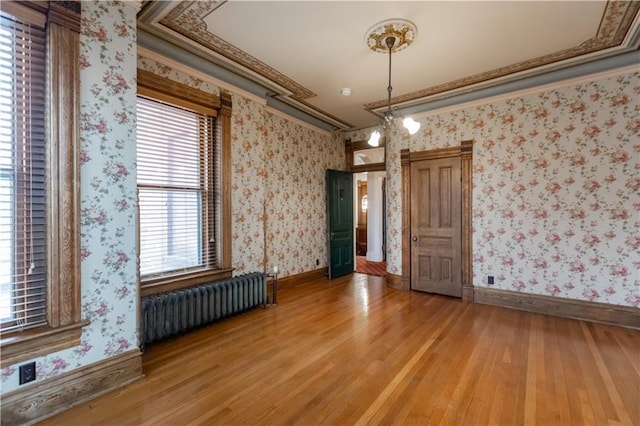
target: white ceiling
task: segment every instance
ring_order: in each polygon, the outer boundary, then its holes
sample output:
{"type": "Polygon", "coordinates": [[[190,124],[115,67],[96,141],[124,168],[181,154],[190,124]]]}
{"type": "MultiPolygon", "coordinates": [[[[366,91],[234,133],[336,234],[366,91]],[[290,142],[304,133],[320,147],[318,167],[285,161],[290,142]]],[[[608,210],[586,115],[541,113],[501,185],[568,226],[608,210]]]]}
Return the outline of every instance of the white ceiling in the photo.
{"type": "Polygon", "coordinates": [[[169,2],[146,2],[140,15],[139,28],[176,45],[265,87],[271,95],[310,114],[330,122],[337,128],[357,128],[377,124],[378,118],[369,110],[385,109],[387,93],[388,56],[368,49],[364,38],[368,29],[383,20],[393,18],[409,19],[416,25],[418,32],[413,44],[392,56],[393,104],[401,106],[412,105],[549,71],[613,55],[621,51],[637,50],[638,2],[569,1],[251,1],[225,1],[169,2]],[[351,88],[351,97],[341,96],[340,89],[351,88]]]}

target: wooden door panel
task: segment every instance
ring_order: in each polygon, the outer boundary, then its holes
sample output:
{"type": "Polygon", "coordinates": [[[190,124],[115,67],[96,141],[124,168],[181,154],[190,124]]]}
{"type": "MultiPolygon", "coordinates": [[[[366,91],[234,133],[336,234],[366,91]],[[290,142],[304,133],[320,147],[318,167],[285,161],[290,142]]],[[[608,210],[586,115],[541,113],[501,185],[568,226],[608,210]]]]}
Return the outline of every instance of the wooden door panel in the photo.
{"type": "Polygon", "coordinates": [[[461,270],[461,178],[460,157],[419,161],[411,164],[411,248],[412,270],[411,285],[413,289],[460,297],[462,293],[461,270]]]}
{"type": "MultiPolygon", "coordinates": [[[[430,176],[431,172],[430,168],[418,168],[416,172],[418,187],[416,188],[417,196],[416,212],[429,212],[429,204],[431,189],[430,176]]],[[[418,221],[418,226],[422,228],[430,228],[431,214],[423,214],[416,217],[418,221]]]]}
{"type": "Polygon", "coordinates": [[[334,269],[348,267],[353,264],[353,260],[352,238],[350,231],[334,231],[331,248],[332,252],[331,254],[332,266],[334,269]]]}
{"type": "Polygon", "coordinates": [[[453,245],[453,243],[450,235],[423,235],[418,237],[417,243],[418,248],[427,249],[436,249],[451,248],[453,245]]]}
{"type": "Polygon", "coordinates": [[[452,176],[453,170],[449,167],[438,167],[439,202],[438,206],[440,210],[438,213],[437,217],[439,221],[438,228],[451,228],[453,223],[452,214],[452,205],[451,207],[452,199],[452,176]]]}
{"type": "Polygon", "coordinates": [[[451,284],[453,277],[453,258],[441,257],[440,260],[440,269],[439,267],[440,275],[440,281],[446,281],[451,284]]]}
{"type": "Polygon", "coordinates": [[[431,279],[431,264],[432,260],[430,256],[420,255],[418,257],[418,261],[416,265],[418,269],[417,274],[421,279],[431,279]]]}

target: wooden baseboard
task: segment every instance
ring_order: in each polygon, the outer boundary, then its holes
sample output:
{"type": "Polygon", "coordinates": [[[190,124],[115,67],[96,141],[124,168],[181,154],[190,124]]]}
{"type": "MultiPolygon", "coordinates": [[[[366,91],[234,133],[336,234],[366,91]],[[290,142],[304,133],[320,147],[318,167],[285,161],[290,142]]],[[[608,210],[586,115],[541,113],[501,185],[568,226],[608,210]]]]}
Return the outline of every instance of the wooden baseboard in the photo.
{"type": "Polygon", "coordinates": [[[385,277],[386,279],[386,283],[389,287],[405,291],[410,291],[410,282],[408,277],[387,273],[385,277]]]}
{"type": "Polygon", "coordinates": [[[326,278],[327,274],[326,268],[320,268],[318,269],[298,274],[288,276],[280,278],[278,278],[278,284],[279,288],[284,288],[297,285],[302,284],[316,280],[326,278]]]}
{"type": "Polygon", "coordinates": [[[129,384],[144,377],[142,369],[142,360],[140,351],[136,349],[99,362],[94,363],[14,391],[2,395],[2,405],[1,410],[2,424],[32,424],[85,402],[101,395],[129,384]]]}
{"type": "Polygon", "coordinates": [[[478,303],[498,306],[544,314],[595,322],[631,328],[640,329],[640,309],[616,305],[539,295],[529,294],[503,290],[490,289],[476,286],[474,290],[474,301],[478,303]]]}
{"type": "Polygon", "coordinates": [[[473,286],[462,285],[462,299],[463,301],[472,302],[474,301],[474,295],[475,291],[473,286]]]}

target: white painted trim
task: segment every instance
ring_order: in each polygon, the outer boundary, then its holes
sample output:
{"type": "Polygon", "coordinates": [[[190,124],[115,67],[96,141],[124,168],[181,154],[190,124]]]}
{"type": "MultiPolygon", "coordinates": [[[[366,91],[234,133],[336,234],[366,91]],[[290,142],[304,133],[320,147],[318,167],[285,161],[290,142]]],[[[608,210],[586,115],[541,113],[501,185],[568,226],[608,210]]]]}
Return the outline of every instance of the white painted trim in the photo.
{"type": "Polygon", "coordinates": [[[143,47],[138,46],[138,55],[155,61],[161,64],[168,66],[174,70],[178,71],[212,84],[216,85],[219,89],[228,91],[258,103],[262,105],[266,105],[266,100],[249,92],[215,78],[210,75],[194,69],[143,47]]]}
{"type": "Polygon", "coordinates": [[[382,250],[383,240],[383,217],[385,213],[383,210],[383,198],[382,185],[386,172],[379,171],[377,172],[369,172],[367,175],[367,194],[368,198],[367,221],[367,245],[366,260],[372,262],[380,262],[384,259],[382,250]]]}
{"type": "Polygon", "coordinates": [[[291,116],[270,106],[267,106],[264,108],[265,112],[271,113],[279,116],[287,120],[302,126],[310,129],[323,135],[332,136],[331,132],[325,130],[312,125],[304,121],[291,116]]]}
{"type": "Polygon", "coordinates": [[[624,67],[597,73],[556,82],[503,94],[481,99],[453,105],[419,113],[407,115],[415,119],[419,119],[436,115],[458,111],[464,109],[485,105],[516,98],[564,88],[570,86],[598,80],[636,71],[640,71],[640,65],[630,65],[624,67]]]}

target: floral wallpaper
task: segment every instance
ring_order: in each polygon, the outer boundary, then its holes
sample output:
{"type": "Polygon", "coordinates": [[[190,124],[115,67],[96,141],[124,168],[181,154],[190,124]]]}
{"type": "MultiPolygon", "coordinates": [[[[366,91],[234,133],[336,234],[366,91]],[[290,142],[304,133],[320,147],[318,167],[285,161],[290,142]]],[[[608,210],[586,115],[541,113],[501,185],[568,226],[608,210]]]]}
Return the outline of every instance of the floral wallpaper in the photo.
{"type": "Polygon", "coordinates": [[[265,176],[267,184],[266,205],[267,235],[267,265],[269,269],[277,265],[283,276],[293,275],[328,266],[328,258],[326,238],[326,198],[325,177],[326,169],[344,170],[346,163],[344,145],[340,137],[320,133],[287,120],[281,116],[273,113],[268,113],[265,120],[266,136],[266,167],[265,176]]]}
{"type": "MultiPolygon", "coordinates": [[[[400,149],[419,151],[459,145],[462,140],[474,140],[473,157],[473,271],[475,286],[487,286],[487,275],[496,276],[493,288],[621,305],[640,307],[640,119],[640,73],[633,72],[575,85],[420,118],[421,131],[413,137],[394,130],[388,148],[387,172],[388,180],[388,271],[394,274],[401,274],[401,179],[400,149]]],[[[367,138],[365,134],[355,134],[354,140],[367,138]]]]}
{"type": "MultiPolygon", "coordinates": [[[[145,57],[137,56],[135,41],[136,9],[120,2],[82,2],[83,12],[81,43],[81,132],[82,297],[83,318],[91,319],[91,324],[84,329],[81,346],[36,359],[38,380],[43,380],[137,347],[137,322],[138,296],[136,272],[136,212],[135,127],[136,67],[142,68],[211,93],[219,94],[219,88],[210,82],[191,76],[145,57]]],[[[258,271],[278,265],[282,276],[305,272],[326,266],[324,177],[326,168],[345,169],[344,147],[340,137],[314,130],[267,111],[264,104],[233,94],[232,125],[232,254],[235,274],[258,271]]],[[[18,387],[17,365],[2,369],[2,392],[8,392],[18,387]]]]}
{"type": "Polygon", "coordinates": [[[137,55],[137,66],[142,69],[149,71],[161,76],[181,83],[200,90],[216,95],[220,94],[219,88],[210,82],[201,79],[173,69],[171,67],[140,55],[137,55]]]}
{"type": "MultiPolygon", "coordinates": [[[[324,177],[326,168],[342,169],[346,167],[344,147],[341,137],[312,129],[268,111],[265,106],[253,100],[233,94],[232,104],[232,255],[234,274],[266,270],[278,265],[280,277],[302,273],[327,266],[325,234],[326,224],[325,188],[324,177]]],[[[220,90],[213,85],[144,56],[138,56],[138,67],[211,93],[218,94],[220,90]]]]}
{"type": "MultiPolygon", "coordinates": [[[[640,307],[640,161],[640,73],[632,72],[575,85],[421,118],[422,130],[415,137],[393,132],[388,145],[387,171],[388,271],[401,274],[401,218],[400,149],[418,151],[456,145],[462,140],[475,139],[473,170],[473,268],[475,285],[485,286],[487,275],[496,276],[494,288],[640,307]]],[[[38,382],[137,347],[136,210],[135,120],[136,66],[141,67],[216,94],[219,88],[208,82],[180,73],[149,59],[136,56],[136,3],[112,1],[82,2],[81,51],[81,111],[82,315],[92,323],[83,330],[82,345],[36,359],[38,382]]],[[[285,119],[259,103],[234,94],[232,124],[232,215],[233,261],[237,274],[279,265],[282,277],[326,267],[324,169],[345,169],[345,157],[341,139],[285,119]]],[[[2,393],[18,388],[17,366],[9,366],[1,370],[2,393]]]]}
{"type": "Polygon", "coordinates": [[[245,273],[265,270],[264,260],[265,254],[265,202],[266,182],[265,147],[266,133],[264,129],[264,106],[237,95],[232,96],[232,217],[232,258],[235,275],[245,273]]]}
{"type": "MultiPolygon", "coordinates": [[[[136,273],[136,168],[135,164],[136,36],[136,8],[123,2],[103,1],[97,2],[82,2],[81,43],[80,51],[81,173],[81,229],[82,317],[92,321],[83,331],[80,346],[35,359],[37,382],[132,349],[137,347],[137,321],[138,295],[136,273]]],[[[18,388],[17,365],[2,369],[2,393],[18,388]]]]}

